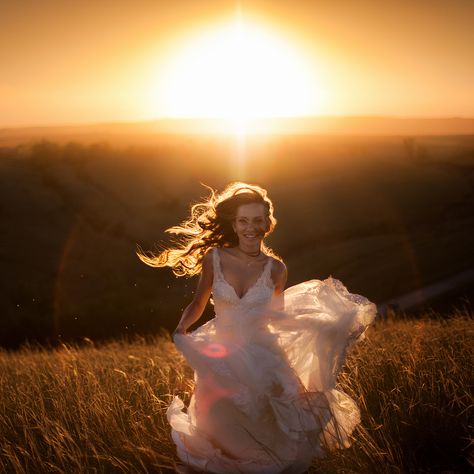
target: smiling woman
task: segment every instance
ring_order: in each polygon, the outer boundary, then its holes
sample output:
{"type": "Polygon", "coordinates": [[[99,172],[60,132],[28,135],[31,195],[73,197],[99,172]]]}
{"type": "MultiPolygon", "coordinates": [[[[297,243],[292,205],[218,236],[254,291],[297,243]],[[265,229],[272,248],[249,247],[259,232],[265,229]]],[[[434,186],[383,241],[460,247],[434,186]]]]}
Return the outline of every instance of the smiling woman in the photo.
{"type": "Polygon", "coordinates": [[[232,120],[242,121],[258,117],[295,116],[314,114],[320,107],[322,88],[316,81],[310,68],[304,61],[302,56],[285,41],[261,27],[237,19],[234,23],[212,29],[190,39],[184,47],[173,52],[173,57],[160,73],[156,105],[165,115],[175,117],[223,117],[232,120]]]}
{"type": "Polygon", "coordinates": [[[167,230],[181,238],[171,247],[156,256],[137,253],[141,260],[153,267],[169,266],[177,276],[200,275],[193,299],[185,309],[173,335],[175,345],[195,372],[195,386],[187,410],[179,397],[175,396],[166,411],[178,457],[184,466],[176,466],[177,472],[206,472],[220,474],[299,474],[307,471],[314,458],[323,457],[327,451],[350,446],[352,433],[360,420],[359,410],[354,400],[336,387],[336,379],[349,347],[364,337],[364,333],[375,317],[376,306],[362,296],[351,294],[340,281],[329,278],[323,281],[314,279],[285,289],[287,274],[285,263],[264,244],[264,240],[274,229],[273,205],[265,189],[258,186],[238,182],[229,184],[220,194],[213,191],[207,200],[192,206],[190,220],[167,230]],[[212,293],[215,317],[193,331],[188,331],[201,317],[212,293]]]}

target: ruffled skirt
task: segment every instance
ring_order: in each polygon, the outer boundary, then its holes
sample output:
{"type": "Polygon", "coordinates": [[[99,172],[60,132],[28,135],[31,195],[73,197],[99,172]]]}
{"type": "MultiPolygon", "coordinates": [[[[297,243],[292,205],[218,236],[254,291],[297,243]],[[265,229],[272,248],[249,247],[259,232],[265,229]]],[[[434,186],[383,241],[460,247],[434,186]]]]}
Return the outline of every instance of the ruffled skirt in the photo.
{"type": "Polygon", "coordinates": [[[315,457],[324,457],[326,451],[351,446],[350,436],[360,419],[359,409],[354,401],[346,394],[335,388],[337,375],[351,346],[362,339],[365,331],[375,318],[376,306],[364,297],[349,293],[342,283],[331,278],[322,281],[314,279],[286,289],[282,297],[265,310],[263,327],[261,316],[257,329],[246,339],[232,337],[232,332],[223,337],[219,331],[218,316],[190,334],[175,336],[175,343],[195,372],[196,385],[187,412],[183,411],[184,403],[175,396],[167,413],[178,456],[185,465],[202,472],[225,473],[301,473],[306,471],[315,457]]]}

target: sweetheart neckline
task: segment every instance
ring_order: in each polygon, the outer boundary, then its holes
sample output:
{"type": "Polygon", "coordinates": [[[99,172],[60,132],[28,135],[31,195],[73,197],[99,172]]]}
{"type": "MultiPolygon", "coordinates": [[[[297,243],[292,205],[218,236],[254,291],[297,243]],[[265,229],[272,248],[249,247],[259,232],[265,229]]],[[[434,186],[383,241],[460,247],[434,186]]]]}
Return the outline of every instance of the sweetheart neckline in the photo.
{"type": "Polygon", "coordinates": [[[263,267],[262,271],[257,279],[254,284],[247,289],[244,294],[240,298],[235,289],[226,279],[223,272],[222,267],[221,261],[218,249],[216,247],[218,269],[220,273],[221,279],[228,287],[230,287],[238,301],[241,302],[248,295],[250,291],[257,287],[258,284],[263,277],[265,273],[267,265],[269,265],[271,261],[271,257],[267,257],[267,261],[263,267]]]}

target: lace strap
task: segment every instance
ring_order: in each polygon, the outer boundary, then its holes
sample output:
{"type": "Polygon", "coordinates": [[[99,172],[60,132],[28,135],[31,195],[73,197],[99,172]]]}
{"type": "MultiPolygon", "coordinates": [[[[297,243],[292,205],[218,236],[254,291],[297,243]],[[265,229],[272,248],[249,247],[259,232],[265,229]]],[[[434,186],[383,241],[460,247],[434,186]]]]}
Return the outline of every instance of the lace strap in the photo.
{"type": "Polygon", "coordinates": [[[220,259],[217,246],[212,249],[213,255],[213,262],[214,280],[216,280],[221,281],[223,277],[221,268],[220,259]]]}

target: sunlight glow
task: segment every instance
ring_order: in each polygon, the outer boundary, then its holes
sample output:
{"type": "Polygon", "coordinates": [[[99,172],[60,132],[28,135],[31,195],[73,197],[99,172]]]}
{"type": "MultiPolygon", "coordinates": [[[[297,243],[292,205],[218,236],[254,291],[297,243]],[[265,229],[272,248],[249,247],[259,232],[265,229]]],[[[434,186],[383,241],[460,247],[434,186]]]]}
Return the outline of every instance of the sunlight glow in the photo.
{"type": "Polygon", "coordinates": [[[324,89],[303,59],[285,40],[256,25],[244,22],[238,17],[234,22],[205,32],[193,38],[180,49],[175,51],[167,66],[161,70],[155,85],[156,95],[153,106],[160,115],[172,117],[220,117],[225,119],[233,130],[245,134],[255,118],[314,115],[321,107],[324,89]]]}

